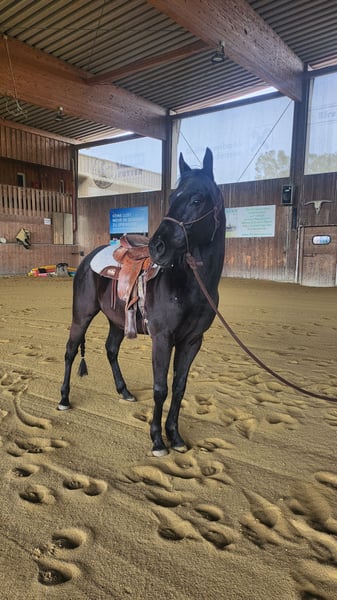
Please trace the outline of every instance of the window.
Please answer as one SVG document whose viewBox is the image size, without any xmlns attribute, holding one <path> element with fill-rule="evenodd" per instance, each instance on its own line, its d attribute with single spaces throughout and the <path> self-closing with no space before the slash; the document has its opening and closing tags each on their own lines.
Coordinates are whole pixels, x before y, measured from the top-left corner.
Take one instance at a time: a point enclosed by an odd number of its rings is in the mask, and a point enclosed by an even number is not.
<svg viewBox="0 0 337 600">
<path fill-rule="evenodd" d="M 181 151 L 187 163 L 191 166 L 199 167 L 203 158 L 206 145 L 212 150 L 214 158 L 214 175 L 218 184 L 261 179 L 269 179 L 289 176 L 294 102 L 288 98 L 280 97 L 230 108 L 215 112 L 182 119 L 180 123 L 178 143 L 178 156 Z"/>
<path fill-rule="evenodd" d="M 25 173 L 19 172 L 17 174 L 17 186 L 20 187 L 26 187 Z"/>
<path fill-rule="evenodd" d="M 88 197 L 149 191 L 161 189 L 162 157 L 162 145 L 161 141 L 149 138 L 139 138 L 131 140 L 127 140 L 96 146 L 80 150 L 78 158 L 78 197 Z"/>
<path fill-rule="evenodd" d="M 305 167 L 305 174 L 311 174 L 337 171 L 337 73 L 318 77 L 312 81 L 311 96 L 308 118 L 308 126 Z"/>
</svg>

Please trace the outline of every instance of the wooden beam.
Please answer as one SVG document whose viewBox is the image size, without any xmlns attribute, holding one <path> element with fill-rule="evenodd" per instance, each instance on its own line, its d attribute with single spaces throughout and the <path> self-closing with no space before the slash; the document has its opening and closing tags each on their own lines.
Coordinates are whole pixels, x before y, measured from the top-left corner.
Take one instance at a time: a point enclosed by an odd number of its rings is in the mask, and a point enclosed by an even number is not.
<svg viewBox="0 0 337 600">
<path fill-rule="evenodd" d="M 183 47 L 160 54 L 136 61 L 132 63 L 99 75 L 93 76 L 86 80 L 89 85 L 99 84 L 116 81 L 116 80 L 150 68 L 176 61 L 201 52 L 209 47 L 202 41 L 198 41 Z"/>
<path fill-rule="evenodd" d="M 20 100 L 38 106 L 57 111 L 59 106 L 63 107 L 64 113 L 80 118 L 103 124 L 113 128 L 118 128 L 159 139 L 164 140 L 166 135 L 166 109 L 114 85 L 99 86 L 99 85 L 88 86 L 84 80 L 87 75 L 85 71 L 74 68 L 56 58 L 16 40 L 2 37 L 0 41 L 0 95 L 5 96 L 16 97 Z M 7 47 L 9 52 L 10 62 L 8 58 Z"/>
<path fill-rule="evenodd" d="M 0 124 L 11 129 L 20 130 L 36 135 L 47 138 L 52 138 L 63 142 L 72 145 L 78 145 L 79 141 L 75 139 L 67 137 L 54 133 L 52 133 L 22 124 L 0 117 Z"/>
<path fill-rule="evenodd" d="M 229 59 L 238 64 L 284 94 L 295 100 L 301 100 L 302 94 L 301 76 L 304 70 L 304 66 L 302 62 L 272 29 L 250 6 L 245 0 L 180 0 L 146 0 L 150 4 L 210 46 L 217 48 L 220 42 L 224 42 L 225 54 Z"/>
</svg>

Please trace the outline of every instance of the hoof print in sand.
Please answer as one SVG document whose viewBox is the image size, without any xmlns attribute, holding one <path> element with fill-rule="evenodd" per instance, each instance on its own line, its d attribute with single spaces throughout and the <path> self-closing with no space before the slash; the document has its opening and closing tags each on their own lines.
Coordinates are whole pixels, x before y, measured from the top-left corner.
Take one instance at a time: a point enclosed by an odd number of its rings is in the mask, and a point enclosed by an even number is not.
<svg viewBox="0 0 337 600">
<path fill-rule="evenodd" d="M 95 480 L 84 477 L 79 475 L 79 476 L 72 478 L 64 480 L 63 485 L 67 490 L 74 491 L 78 490 L 82 491 L 85 495 L 90 496 L 98 496 L 106 491 L 107 487 L 107 483 L 103 481 Z"/>
<path fill-rule="evenodd" d="M 32 504 L 53 504 L 55 501 L 55 497 L 47 487 L 39 485 L 33 486 L 27 486 L 23 491 L 19 493 L 21 499 Z"/>
<path fill-rule="evenodd" d="M 66 583 L 75 577 L 79 577 L 80 571 L 76 565 L 67 561 L 73 551 L 76 551 L 86 540 L 87 536 L 85 532 L 79 529 L 73 528 L 56 531 L 52 536 L 52 542 L 34 549 L 33 554 L 33 560 L 38 564 L 38 580 L 42 585 L 49 586 L 54 586 Z"/>
</svg>

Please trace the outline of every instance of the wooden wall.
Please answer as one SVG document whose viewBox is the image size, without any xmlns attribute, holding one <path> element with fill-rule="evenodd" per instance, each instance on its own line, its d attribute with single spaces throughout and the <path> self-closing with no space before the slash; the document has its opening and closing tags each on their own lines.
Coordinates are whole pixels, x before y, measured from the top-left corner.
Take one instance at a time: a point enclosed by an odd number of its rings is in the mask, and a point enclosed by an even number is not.
<svg viewBox="0 0 337 600">
<path fill-rule="evenodd" d="M 4 184 L 17 186 L 17 174 L 22 172 L 25 176 L 26 187 L 36 189 L 61 192 L 61 181 L 63 181 L 64 189 L 64 193 L 73 193 L 73 176 L 71 170 L 59 169 L 46 166 L 23 162 L 11 159 L 0 158 L 0 183 Z"/>
<path fill-rule="evenodd" d="M 289 178 L 221 185 L 226 207 L 238 207 L 268 205 L 276 205 L 276 229 L 274 237 L 246 238 L 231 238 L 226 240 L 226 255 L 223 276 L 249 278 L 268 279 L 276 281 L 295 282 L 297 274 L 298 246 L 298 228 L 310 226 L 337 225 L 336 173 L 303 176 L 297 169 L 294 206 L 283 206 L 281 202 L 282 185 L 291 183 Z M 0 202 L 0 236 L 8 239 L 8 244 L 0 244 L 1 260 L 0 273 L 23 273 L 35 266 L 65 262 L 76 267 L 81 259 L 79 254 L 84 255 L 96 246 L 109 243 L 109 214 L 111 208 L 149 205 L 149 233 L 152 234 L 167 211 L 167 200 L 161 191 L 89 198 L 78 198 L 77 209 L 72 211 L 74 230 L 73 243 L 63 244 L 53 243 L 62 238 L 62 232 L 51 231 L 45 223 L 44 218 L 53 219 L 54 203 L 39 212 L 25 208 L 19 211 L 6 209 L 5 204 Z M 64 180 L 68 199 L 66 208 L 56 208 L 61 214 L 70 212 L 69 206 L 74 207 L 70 197 L 74 190 L 73 169 L 74 148 L 61 140 L 47 140 L 44 135 L 12 131 L 0 121 L 0 181 L 2 193 L 6 186 L 16 185 L 16 172 L 25 172 L 27 184 L 41 186 L 42 190 L 52 189 L 59 193 L 59 180 Z M 32 249 L 28 251 L 15 243 L 15 236 L 20 227 L 24 227 L 32 232 Z M 328 200 L 317 213 L 312 202 Z M 69 229 L 66 236 L 69 243 Z"/>
<path fill-rule="evenodd" d="M 71 170 L 71 161 L 74 151 L 72 145 L 60 139 L 51 137 L 19 127 L 12 124 L 10 126 L 2 120 L 0 122 L 0 156 L 3 158 L 8 158 L 27 163 L 52 167 L 61 170 Z"/>
<path fill-rule="evenodd" d="M 226 254 L 223 275 L 229 277 L 264 279 L 283 282 L 296 282 L 296 266 L 298 258 L 298 225 L 312 225 L 337 224 L 336 172 L 302 177 L 302 183 L 294 191 L 293 206 L 282 205 L 281 200 L 282 186 L 290 183 L 289 178 L 223 185 L 220 186 L 224 197 L 225 207 L 236 207 L 270 205 L 276 205 L 275 237 L 239 238 L 226 239 Z M 149 205 L 150 235 L 154 231 L 167 210 L 167 199 L 163 200 L 161 192 L 153 192 L 85 199 L 78 199 L 78 239 L 80 248 L 85 254 L 98 245 L 109 243 L 109 208 Z M 322 205 L 320 212 L 317 215 L 313 204 L 305 204 L 320 199 L 326 199 L 331 201 Z"/>
<path fill-rule="evenodd" d="M 224 275 L 228 277 L 237 277 L 261 279 L 268 279 L 276 281 L 294 281 L 296 261 L 296 229 L 292 229 L 293 206 L 282 206 L 281 201 L 282 186 L 289 183 L 288 179 L 269 180 L 231 184 L 220 186 L 223 192 L 225 207 L 244 207 L 249 206 L 276 205 L 275 232 L 275 237 L 237 238 L 226 239 L 226 250 L 224 270 Z"/>
<path fill-rule="evenodd" d="M 302 185 L 299 191 L 299 225 L 306 226 L 337 225 L 337 172 L 309 175 L 304 176 Z M 313 201 L 328 200 L 322 204 L 317 215 Z"/>
<path fill-rule="evenodd" d="M 94 248 L 103 244 L 109 244 L 110 238 L 109 232 L 110 216 L 110 209 L 123 207 L 144 206 L 149 206 L 149 235 L 153 233 L 164 215 L 165 210 L 163 204 L 161 191 L 132 194 L 125 194 L 117 196 L 106 196 L 91 198 L 79 198 L 77 208 L 77 218 L 78 222 L 77 239 L 79 244 L 80 250 L 86 254 Z"/>
<path fill-rule="evenodd" d="M 34 267 L 67 262 L 69 266 L 78 266 L 80 258 L 77 245 L 75 245 L 72 233 L 67 226 L 67 236 L 64 236 L 64 231 L 59 231 L 57 224 L 67 218 L 67 224 L 69 222 L 69 213 L 73 213 L 74 175 L 73 173 L 74 146 L 60 139 L 53 139 L 41 134 L 13 125 L 13 127 L 0 120 L 0 237 L 6 239 L 6 243 L 0 243 L 0 275 L 28 273 Z M 16 235 L 21 228 L 27 229 L 31 234 L 31 248 L 28 250 L 16 242 Z M 18 187 L 17 174 L 23 173 L 25 177 L 25 187 Z M 76 214 L 70 214 L 70 218 L 76 226 Z M 55 215 L 65 216 L 61 221 Z M 62 239 L 62 243 L 54 243 Z"/>
</svg>

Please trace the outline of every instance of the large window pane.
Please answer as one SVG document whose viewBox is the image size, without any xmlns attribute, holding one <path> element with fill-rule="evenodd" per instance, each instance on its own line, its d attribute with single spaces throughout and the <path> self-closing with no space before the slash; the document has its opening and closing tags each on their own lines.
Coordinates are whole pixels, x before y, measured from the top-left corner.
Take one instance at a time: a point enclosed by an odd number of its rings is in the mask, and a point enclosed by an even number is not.
<svg viewBox="0 0 337 600">
<path fill-rule="evenodd" d="M 307 148 L 306 154 L 305 173 L 310 174 L 337 171 L 337 73 L 334 74 L 318 77 L 312 81 L 311 101 L 309 110 Z"/>
<path fill-rule="evenodd" d="M 206 146 L 210 147 L 214 156 L 214 170 L 215 178 L 218 184 L 283 177 L 289 176 L 293 118 L 293 103 L 289 98 L 281 97 L 198 116 L 181 119 L 178 142 L 178 154 L 182 152 L 187 163 L 196 167 L 200 166 Z"/>
<path fill-rule="evenodd" d="M 78 159 L 78 197 L 88 197 L 148 191 L 161 189 L 162 153 L 162 145 L 161 141 L 148 138 L 140 138 L 129 140 L 96 146 L 80 150 Z"/>
</svg>

